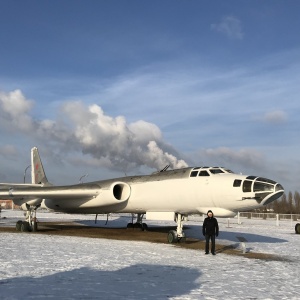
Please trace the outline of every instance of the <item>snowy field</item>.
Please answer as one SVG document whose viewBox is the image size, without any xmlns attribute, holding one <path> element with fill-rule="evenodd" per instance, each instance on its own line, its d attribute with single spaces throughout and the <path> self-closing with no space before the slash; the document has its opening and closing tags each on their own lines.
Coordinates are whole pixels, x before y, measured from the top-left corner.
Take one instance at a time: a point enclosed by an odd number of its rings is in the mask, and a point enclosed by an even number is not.
<svg viewBox="0 0 300 300">
<path fill-rule="evenodd" d="M 276 254 L 283 258 L 282 260 L 270 260 L 250 259 L 242 256 L 233 256 L 220 253 L 215 256 L 203 254 L 203 250 L 191 250 L 175 247 L 174 245 L 100 239 L 32 234 L 28 233 L 0 233 L 1 252 L 0 257 L 0 299 L 201 299 L 300 299 L 300 235 L 296 235 L 294 229 L 296 222 L 290 221 L 280 222 L 280 227 L 276 226 L 275 220 L 257 220 L 241 219 L 242 224 L 237 224 L 237 219 L 231 219 L 228 227 L 228 219 L 218 219 L 220 227 L 220 234 L 217 242 L 226 245 L 239 245 L 237 237 L 244 237 L 247 241 L 246 246 L 249 251 Z M 73 221 L 93 225 L 95 216 L 90 215 L 86 216 L 45 213 L 38 214 L 39 221 Z M 23 212 L 6 210 L 1 213 L 0 226 L 14 226 L 15 222 L 22 217 Z M 187 237 L 202 238 L 201 231 L 202 217 L 193 217 L 187 223 L 189 228 L 186 232 Z M 109 218 L 109 227 L 126 226 L 130 217 L 114 215 Z M 105 226 L 106 216 L 99 216 L 97 226 Z M 147 222 L 150 226 L 176 224 L 165 222 Z"/>
</svg>

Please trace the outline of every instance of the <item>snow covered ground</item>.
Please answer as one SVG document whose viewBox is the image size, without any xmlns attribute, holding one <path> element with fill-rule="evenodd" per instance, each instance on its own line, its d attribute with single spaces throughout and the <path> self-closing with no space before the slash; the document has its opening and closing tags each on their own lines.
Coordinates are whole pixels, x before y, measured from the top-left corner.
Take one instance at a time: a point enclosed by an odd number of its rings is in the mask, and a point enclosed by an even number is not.
<svg viewBox="0 0 300 300">
<path fill-rule="evenodd" d="M 233 256 L 220 253 L 215 256 L 203 254 L 203 250 L 191 250 L 175 247 L 174 245 L 100 239 L 32 234 L 28 233 L 0 233 L 0 299 L 200 299 L 300 299 L 300 235 L 296 235 L 294 228 L 296 221 L 283 221 L 277 228 L 275 220 L 257 220 L 241 219 L 242 224 L 237 224 L 237 219 L 231 219 L 229 225 L 227 219 L 218 219 L 220 227 L 220 234 L 217 242 L 227 245 L 238 244 L 237 236 L 244 237 L 247 241 L 246 246 L 250 251 L 276 254 L 288 259 L 279 261 L 271 260 L 250 259 L 242 256 Z M 68 215 L 63 214 L 41 213 L 37 216 L 41 221 L 70 220 L 86 223 L 90 225 L 94 224 L 94 216 Z M 14 226 L 16 220 L 21 218 L 23 212 L 6 210 L 1 213 L 0 226 Z M 186 232 L 188 237 L 201 237 L 202 217 L 194 217 L 186 223 L 190 227 Z M 120 217 L 114 215 L 109 218 L 109 226 L 126 226 L 129 217 Z M 99 216 L 97 226 L 103 226 L 106 220 L 106 216 Z M 175 224 L 166 222 L 147 222 L 149 226 L 158 225 Z"/>
</svg>

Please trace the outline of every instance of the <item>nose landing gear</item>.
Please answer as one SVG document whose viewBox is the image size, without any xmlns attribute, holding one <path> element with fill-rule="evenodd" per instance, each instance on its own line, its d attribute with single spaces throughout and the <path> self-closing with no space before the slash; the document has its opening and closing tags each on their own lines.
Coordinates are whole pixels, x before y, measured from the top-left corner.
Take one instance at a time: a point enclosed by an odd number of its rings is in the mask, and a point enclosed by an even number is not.
<svg viewBox="0 0 300 300">
<path fill-rule="evenodd" d="M 169 231 L 168 236 L 167 234 L 167 239 L 169 243 L 173 243 L 184 242 L 186 241 L 185 233 L 183 231 L 183 224 L 186 220 L 187 222 L 187 216 L 177 213 L 175 216 L 175 220 L 177 223 L 177 230 L 173 230 Z"/>
<path fill-rule="evenodd" d="M 35 232 L 38 230 L 36 214 L 36 210 L 40 207 L 41 204 L 35 206 L 31 206 L 26 203 L 26 209 L 27 209 L 25 217 L 25 221 L 19 220 L 16 224 L 16 229 L 17 231 L 26 232 Z"/>
</svg>

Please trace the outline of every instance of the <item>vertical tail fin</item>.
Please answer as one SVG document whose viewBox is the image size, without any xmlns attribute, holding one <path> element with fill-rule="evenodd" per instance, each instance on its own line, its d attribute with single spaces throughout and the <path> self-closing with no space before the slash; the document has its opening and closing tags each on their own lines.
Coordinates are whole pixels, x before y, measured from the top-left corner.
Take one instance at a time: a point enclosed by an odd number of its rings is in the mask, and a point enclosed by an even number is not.
<svg viewBox="0 0 300 300">
<path fill-rule="evenodd" d="M 36 184 L 40 184 L 41 183 L 47 185 L 49 185 L 49 183 L 45 174 L 44 170 L 39 154 L 37 147 L 35 147 L 31 149 L 31 171 L 32 183 Z"/>
</svg>

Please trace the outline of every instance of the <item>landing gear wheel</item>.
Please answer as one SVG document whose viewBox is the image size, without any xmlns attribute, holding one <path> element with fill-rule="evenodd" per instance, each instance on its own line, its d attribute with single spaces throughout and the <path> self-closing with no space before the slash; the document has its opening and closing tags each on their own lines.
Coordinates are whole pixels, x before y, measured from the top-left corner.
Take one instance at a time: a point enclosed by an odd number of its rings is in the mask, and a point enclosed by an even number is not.
<svg viewBox="0 0 300 300">
<path fill-rule="evenodd" d="M 16 227 L 16 231 L 21 231 L 21 226 L 23 221 L 19 220 L 18 222 L 17 220 Z"/>
<path fill-rule="evenodd" d="M 295 226 L 295 230 L 296 234 L 300 234 L 300 223 L 297 223 Z"/>
<path fill-rule="evenodd" d="M 32 231 L 35 232 L 39 231 L 38 230 L 38 227 L 37 222 L 34 222 L 32 227 Z"/>
<path fill-rule="evenodd" d="M 148 229 L 148 227 L 146 223 L 141 223 L 135 222 L 137 223 L 128 223 L 127 225 L 127 229 L 132 229 L 130 228 L 137 229 L 143 231 L 147 231 Z"/>
<path fill-rule="evenodd" d="M 134 229 L 137 229 L 141 231 L 144 231 L 144 227 L 142 223 L 134 223 L 133 226 Z"/>
<path fill-rule="evenodd" d="M 170 230 L 172 231 L 169 231 L 167 238 L 169 243 L 174 243 L 178 242 L 178 238 L 177 233 L 175 230 Z"/>
<path fill-rule="evenodd" d="M 30 226 L 28 222 L 24 221 L 23 223 L 22 221 L 21 228 L 21 232 L 27 232 L 31 231 L 30 228 Z"/>
<path fill-rule="evenodd" d="M 133 223 L 128 223 L 127 225 L 127 229 L 133 228 Z"/>
<path fill-rule="evenodd" d="M 178 242 L 181 243 L 186 243 L 186 237 L 184 236 L 180 238 L 178 238 Z"/>
<path fill-rule="evenodd" d="M 148 225 L 146 223 L 142 223 L 143 231 L 147 231 L 148 229 Z"/>
<path fill-rule="evenodd" d="M 142 229 L 142 227 L 140 223 L 134 223 L 133 226 L 134 229 Z"/>
</svg>

